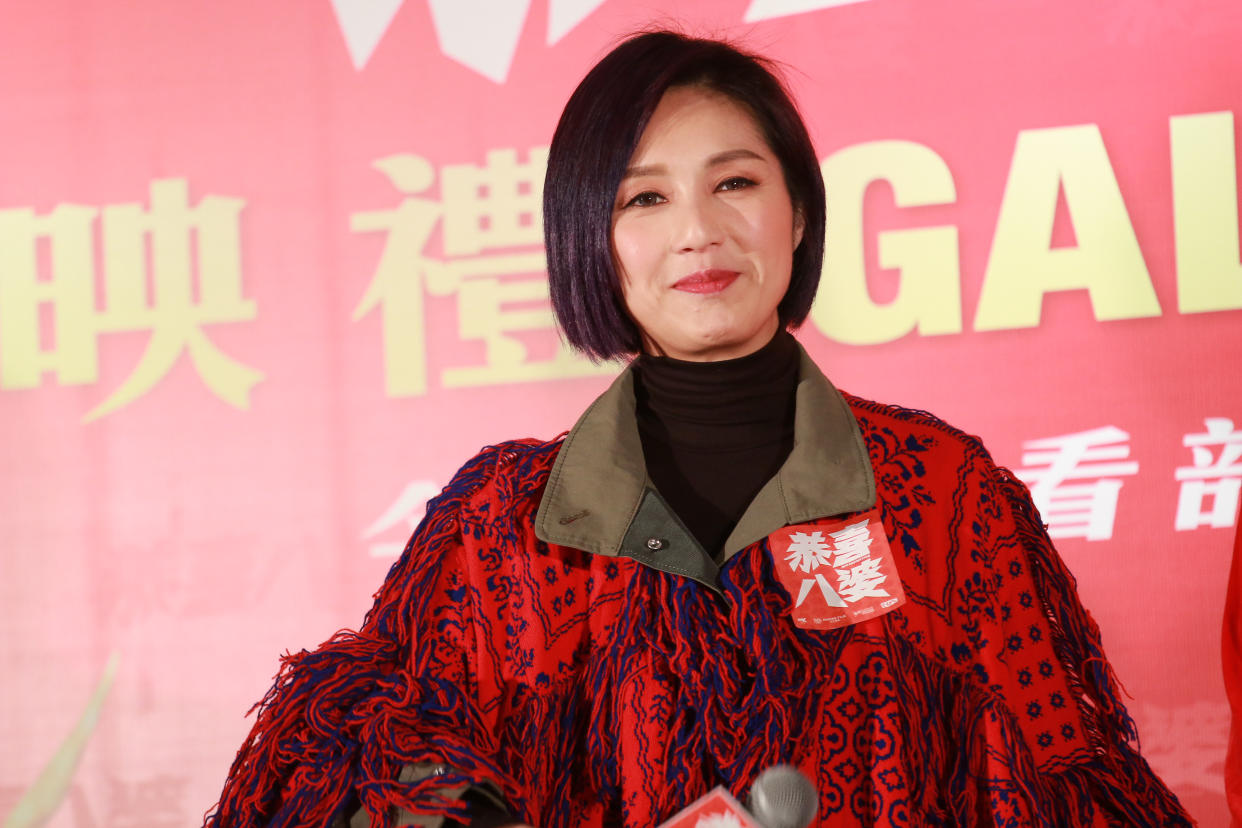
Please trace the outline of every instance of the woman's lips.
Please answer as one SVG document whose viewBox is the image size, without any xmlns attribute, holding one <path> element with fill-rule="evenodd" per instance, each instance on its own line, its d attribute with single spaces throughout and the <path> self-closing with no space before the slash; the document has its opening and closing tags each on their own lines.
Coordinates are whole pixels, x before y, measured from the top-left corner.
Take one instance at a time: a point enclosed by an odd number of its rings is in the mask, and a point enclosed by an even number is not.
<svg viewBox="0 0 1242 828">
<path fill-rule="evenodd" d="M 737 279 L 740 274 L 734 271 L 718 269 L 708 269 L 688 275 L 672 285 L 673 289 L 693 293 L 704 294 L 717 293 L 723 291 Z"/>
</svg>

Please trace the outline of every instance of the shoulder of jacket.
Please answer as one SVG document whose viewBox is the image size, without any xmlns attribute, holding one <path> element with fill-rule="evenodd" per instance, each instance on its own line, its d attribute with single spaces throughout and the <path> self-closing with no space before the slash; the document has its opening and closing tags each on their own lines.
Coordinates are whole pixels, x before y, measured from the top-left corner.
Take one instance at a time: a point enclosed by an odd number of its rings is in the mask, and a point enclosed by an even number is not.
<svg viewBox="0 0 1242 828">
<path fill-rule="evenodd" d="M 564 438 L 563 434 L 549 441 L 526 438 L 500 442 L 484 447 L 461 467 L 445 489 L 446 494 L 451 492 L 465 500 L 485 491 L 500 488 L 510 492 L 528 489 L 522 483 L 533 484 L 539 488 L 546 479 Z"/>
<path fill-rule="evenodd" d="M 956 450 L 964 454 L 981 456 L 990 464 L 992 459 L 981 438 L 955 427 L 928 411 L 868 400 L 845 392 L 841 392 L 859 424 L 865 443 L 870 434 L 878 432 L 890 434 L 899 438 L 910 436 L 930 435 L 936 437 L 935 444 L 943 450 Z"/>
</svg>

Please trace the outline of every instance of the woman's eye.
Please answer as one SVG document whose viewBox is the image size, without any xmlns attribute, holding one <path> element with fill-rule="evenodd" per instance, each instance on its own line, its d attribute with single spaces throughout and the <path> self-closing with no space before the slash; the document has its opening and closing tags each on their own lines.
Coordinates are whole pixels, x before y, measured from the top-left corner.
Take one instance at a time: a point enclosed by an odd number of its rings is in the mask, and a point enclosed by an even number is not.
<svg viewBox="0 0 1242 828">
<path fill-rule="evenodd" d="M 744 189 L 748 187 L 754 186 L 755 182 L 753 180 L 740 176 L 736 176 L 725 179 L 718 185 L 718 189 L 727 191 Z"/>
<path fill-rule="evenodd" d="M 652 206 L 659 203 L 664 200 L 659 194 L 652 191 L 645 191 L 631 198 L 625 205 L 627 207 L 636 206 L 641 207 Z"/>
</svg>

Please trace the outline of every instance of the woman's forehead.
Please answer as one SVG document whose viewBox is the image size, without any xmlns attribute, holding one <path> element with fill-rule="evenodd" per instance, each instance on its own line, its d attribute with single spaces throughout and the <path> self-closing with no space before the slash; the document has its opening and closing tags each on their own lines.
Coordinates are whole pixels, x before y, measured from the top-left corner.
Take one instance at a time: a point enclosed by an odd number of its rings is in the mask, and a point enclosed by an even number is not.
<svg viewBox="0 0 1242 828">
<path fill-rule="evenodd" d="M 665 92 L 647 124 L 627 167 L 627 177 L 656 171 L 654 167 L 689 163 L 701 165 L 750 157 L 762 160 L 771 160 L 773 155 L 755 119 L 747 107 L 728 96 L 709 88 L 697 86 L 676 86 Z"/>
</svg>

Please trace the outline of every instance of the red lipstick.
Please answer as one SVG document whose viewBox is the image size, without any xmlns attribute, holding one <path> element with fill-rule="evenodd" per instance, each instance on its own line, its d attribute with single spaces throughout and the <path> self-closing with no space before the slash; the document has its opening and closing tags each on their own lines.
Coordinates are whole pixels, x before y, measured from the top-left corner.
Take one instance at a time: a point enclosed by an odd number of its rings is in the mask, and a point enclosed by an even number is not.
<svg viewBox="0 0 1242 828">
<path fill-rule="evenodd" d="M 717 293 L 723 291 L 737 279 L 740 274 L 734 271 L 721 269 L 707 269 L 690 274 L 673 284 L 673 289 L 692 293 L 705 294 Z"/>
</svg>

